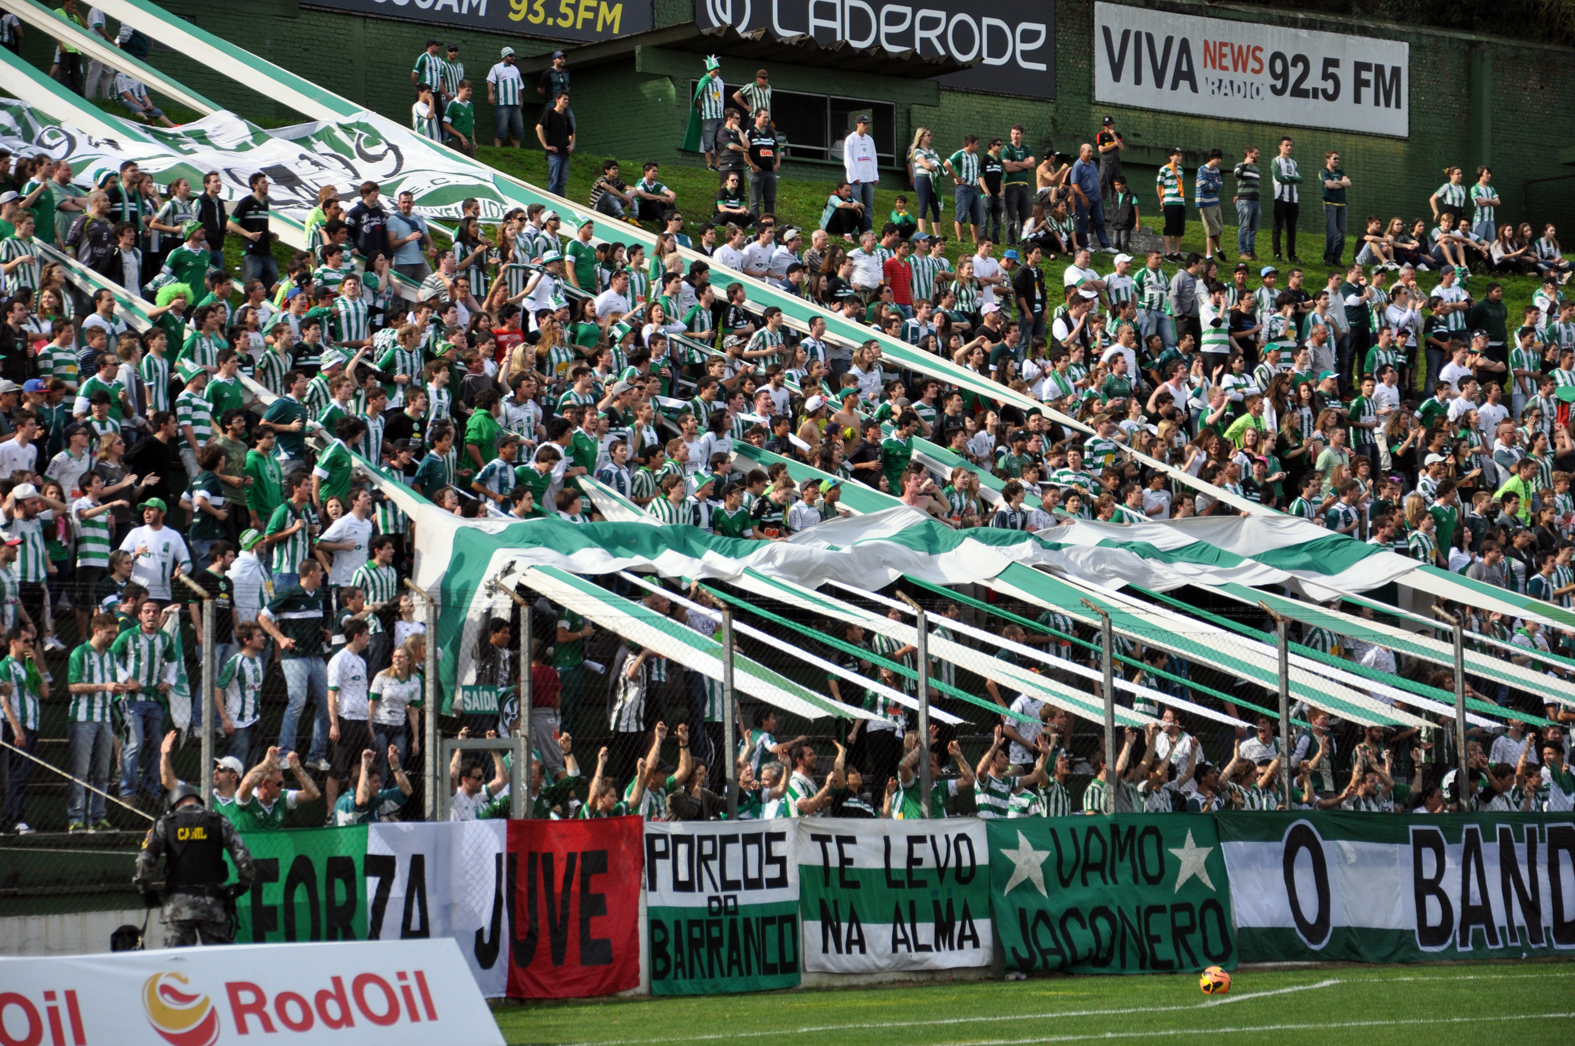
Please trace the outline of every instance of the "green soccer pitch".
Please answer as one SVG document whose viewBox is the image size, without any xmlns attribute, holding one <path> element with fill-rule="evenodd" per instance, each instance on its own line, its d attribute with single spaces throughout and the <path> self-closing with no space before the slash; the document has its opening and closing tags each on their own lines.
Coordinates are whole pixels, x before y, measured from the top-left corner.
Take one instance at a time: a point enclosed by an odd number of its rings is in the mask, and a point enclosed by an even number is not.
<svg viewBox="0 0 1575 1046">
<path fill-rule="evenodd" d="M 495 1012 L 508 1043 L 536 1046 L 723 1046 L 776 1046 L 791 1042 L 855 1043 L 859 1046 L 1028 1046 L 1033 1043 L 1210 1041 L 1239 1046 L 1324 1046 L 1341 1041 L 1376 1046 L 1488 1041 L 1528 1046 L 1568 1043 L 1575 1012 L 1575 964 L 1539 962 L 1390 967 L 1350 966 L 1235 970 L 1230 994 L 1209 998 L 1200 993 L 1196 975 L 1042 977 L 1020 982 L 986 982 L 685 998 L 649 998 L 508 1005 Z"/>
</svg>

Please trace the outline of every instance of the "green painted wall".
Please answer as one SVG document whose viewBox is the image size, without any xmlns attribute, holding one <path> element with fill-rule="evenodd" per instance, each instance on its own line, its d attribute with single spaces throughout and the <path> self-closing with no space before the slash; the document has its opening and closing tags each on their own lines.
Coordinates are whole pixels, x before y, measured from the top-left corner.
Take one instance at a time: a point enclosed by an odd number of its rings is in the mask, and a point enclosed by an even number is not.
<svg viewBox="0 0 1575 1046">
<path fill-rule="evenodd" d="M 1411 45 L 1411 138 L 1402 140 L 1308 128 L 1291 128 L 1302 164 L 1319 163 L 1325 150 L 1338 147 L 1356 186 L 1349 193 L 1354 225 L 1367 212 L 1408 217 L 1427 215 L 1427 197 L 1442 181 L 1445 164 L 1491 163 L 1504 200 L 1499 220 L 1554 220 L 1575 238 L 1575 178 L 1575 168 L 1557 163 L 1558 148 L 1575 140 L 1575 108 L 1566 103 L 1575 78 L 1575 51 L 1453 33 L 1184 0 L 1148 0 L 1148 6 L 1250 20 L 1407 39 Z M 1232 164 L 1246 144 L 1258 144 L 1268 155 L 1284 127 L 1100 106 L 1092 100 L 1092 0 L 1057 0 L 1058 99 L 1048 102 L 937 89 L 934 83 L 852 73 L 835 75 L 836 93 L 896 101 L 901 142 L 918 126 L 930 126 L 942 148 L 957 148 L 965 132 L 1005 137 L 1012 123 L 1023 123 L 1036 147 L 1048 137 L 1063 152 L 1091 139 L 1104 112 L 1112 111 L 1129 144 L 1127 159 L 1141 202 L 1152 200 L 1152 170 L 1170 143 L 1201 151 L 1218 146 Z M 409 117 L 409 70 L 428 33 L 423 25 L 304 9 L 293 0 L 233 0 L 224 4 L 166 0 L 167 8 L 330 89 L 403 121 Z M 629 58 L 575 72 L 575 105 L 585 154 L 698 163 L 676 150 L 687 117 L 688 81 L 702 69 L 699 55 L 643 48 Z M 290 114 L 263 97 L 161 47 L 151 60 L 215 99 L 260 122 L 287 119 Z M 445 30 L 437 35 L 460 42 L 469 77 L 479 85 L 505 42 L 527 56 L 551 50 L 552 42 Z M 772 63 L 773 81 L 785 90 L 828 91 L 834 83 L 827 70 Z M 656 0 L 659 26 L 688 19 L 692 0 Z M 476 119 L 484 137 L 492 116 L 481 89 Z M 1303 207 L 1303 228 L 1322 229 L 1321 208 Z M 29 53 L 40 64 L 46 59 L 39 34 L 29 33 Z M 724 57 L 724 69 L 752 71 L 757 62 Z M 830 175 L 832 166 L 804 163 L 796 173 Z"/>
</svg>

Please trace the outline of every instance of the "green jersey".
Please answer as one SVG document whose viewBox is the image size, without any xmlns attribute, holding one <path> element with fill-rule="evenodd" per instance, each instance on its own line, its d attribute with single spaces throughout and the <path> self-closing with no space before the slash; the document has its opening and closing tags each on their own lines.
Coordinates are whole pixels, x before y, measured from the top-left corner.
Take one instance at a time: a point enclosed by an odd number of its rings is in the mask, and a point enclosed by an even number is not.
<svg viewBox="0 0 1575 1046">
<path fill-rule="evenodd" d="M 118 681 L 117 659 L 109 647 L 100 653 L 89 641 L 72 650 L 68 664 L 68 683 L 73 684 L 102 684 L 104 688 L 85 693 L 71 693 L 68 719 L 72 722 L 110 722 L 110 710 L 115 696 L 108 688 Z"/>
<path fill-rule="evenodd" d="M 141 690 L 127 696 L 125 700 L 155 700 L 167 707 L 167 697 L 157 688 L 162 684 L 175 682 L 181 658 L 169 633 L 157 629 L 150 634 L 139 628 L 120 634 L 110 648 L 126 681 L 138 683 Z"/>
<path fill-rule="evenodd" d="M 31 658 L 17 659 L 8 656 L 0 661 L 0 681 L 11 686 L 11 693 L 2 699 L 17 713 L 17 720 L 25 731 L 37 731 L 39 724 L 39 694 L 43 681 L 39 669 Z"/>
</svg>

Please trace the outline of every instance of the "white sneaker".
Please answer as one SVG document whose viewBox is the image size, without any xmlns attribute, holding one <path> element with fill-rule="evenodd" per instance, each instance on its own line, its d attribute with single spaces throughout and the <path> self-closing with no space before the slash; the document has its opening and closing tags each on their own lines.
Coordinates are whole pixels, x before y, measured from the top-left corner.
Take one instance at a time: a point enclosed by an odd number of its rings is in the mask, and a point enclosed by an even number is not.
<svg viewBox="0 0 1575 1046">
<path fill-rule="evenodd" d="M 1417 263 L 1414 267 L 1414 271 L 1421 272 L 1431 272 L 1431 267 L 1424 263 Z"/>
<path fill-rule="evenodd" d="M 56 636 L 50 636 L 46 638 L 45 646 L 45 650 L 52 652 L 62 652 L 68 649 Z"/>
<path fill-rule="evenodd" d="M 32 828 L 24 822 L 17 822 L 14 829 L 16 833 L 20 835 L 35 834 L 36 830 Z"/>
<path fill-rule="evenodd" d="M 322 772 L 328 772 L 331 768 L 331 763 L 325 758 L 307 764 L 310 768 Z"/>
</svg>

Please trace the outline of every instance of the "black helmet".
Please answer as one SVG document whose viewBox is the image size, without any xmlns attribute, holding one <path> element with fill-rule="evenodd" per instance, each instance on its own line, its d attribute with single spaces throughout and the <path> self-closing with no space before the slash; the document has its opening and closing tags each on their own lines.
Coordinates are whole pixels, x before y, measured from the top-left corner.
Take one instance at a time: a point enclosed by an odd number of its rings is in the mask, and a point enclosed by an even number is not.
<svg viewBox="0 0 1575 1046">
<path fill-rule="evenodd" d="M 201 789 L 188 784 L 182 783 L 170 790 L 167 799 L 167 808 L 173 811 L 185 799 L 189 797 L 197 800 L 199 804 L 203 803 Z"/>
</svg>

